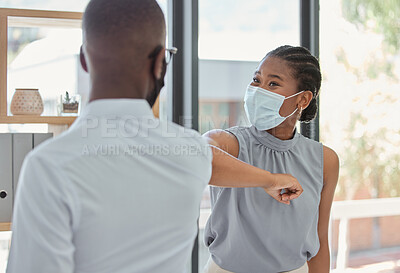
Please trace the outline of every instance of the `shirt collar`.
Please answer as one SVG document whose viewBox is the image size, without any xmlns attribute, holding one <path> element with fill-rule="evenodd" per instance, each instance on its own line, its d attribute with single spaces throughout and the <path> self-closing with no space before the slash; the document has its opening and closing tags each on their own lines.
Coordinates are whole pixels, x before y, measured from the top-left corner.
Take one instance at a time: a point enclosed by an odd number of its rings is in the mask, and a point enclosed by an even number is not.
<svg viewBox="0 0 400 273">
<path fill-rule="evenodd" d="M 277 138 L 266 131 L 264 130 L 258 130 L 255 126 L 251 126 L 250 131 L 257 140 L 262 144 L 273 150 L 280 151 L 287 151 L 291 149 L 291 148 L 295 146 L 299 139 L 300 135 L 297 131 L 297 129 L 295 129 L 294 133 L 293 138 L 286 140 L 282 140 L 278 138 Z"/>
<path fill-rule="evenodd" d="M 154 117 L 152 110 L 150 106 L 146 100 L 142 99 L 100 99 L 93 101 L 86 105 L 81 114 L 81 118 L 89 115 L 100 116 L 105 116 L 112 115 L 116 116 L 125 115 L 129 115 L 138 117 L 143 116 L 150 116 Z"/>
<path fill-rule="evenodd" d="M 98 99 L 87 104 L 77 119 L 72 126 L 74 127 L 78 124 L 94 117 L 115 117 L 128 118 L 132 117 L 141 118 L 145 118 L 146 120 L 155 119 L 154 115 L 150 106 L 146 100 L 142 99 Z"/>
</svg>

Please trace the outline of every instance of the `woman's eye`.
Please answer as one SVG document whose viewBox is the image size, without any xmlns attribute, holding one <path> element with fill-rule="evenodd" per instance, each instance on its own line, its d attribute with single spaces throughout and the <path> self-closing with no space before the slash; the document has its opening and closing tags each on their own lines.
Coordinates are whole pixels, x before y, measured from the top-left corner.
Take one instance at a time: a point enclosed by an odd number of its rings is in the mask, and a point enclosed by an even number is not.
<svg viewBox="0 0 400 273">
<path fill-rule="evenodd" d="M 259 80 L 255 77 L 253 77 L 253 82 L 259 83 Z"/>
<path fill-rule="evenodd" d="M 270 81 L 269 86 L 279 86 L 279 84 L 275 82 L 271 82 Z"/>
</svg>

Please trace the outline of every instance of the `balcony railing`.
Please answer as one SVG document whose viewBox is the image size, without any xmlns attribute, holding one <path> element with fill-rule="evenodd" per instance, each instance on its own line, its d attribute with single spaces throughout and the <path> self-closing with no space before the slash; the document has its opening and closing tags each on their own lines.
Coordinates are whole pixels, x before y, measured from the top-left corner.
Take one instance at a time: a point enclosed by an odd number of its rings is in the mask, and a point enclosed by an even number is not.
<svg viewBox="0 0 400 273">
<path fill-rule="evenodd" d="M 341 271 L 347 269 L 350 248 L 349 241 L 349 219 L 370 218 L 400 215 L 400 198 L 381 198 L 379 199 L 354 200 L 344 201 L 338 201 L 333 203 L 331 215 L 331 223 L 335 220 L 339 220 L 338 245 L 338 249 L 336 263 L 336 270 Z M 332 238 L 332 228 L 329 233 Z"/>
</svg>

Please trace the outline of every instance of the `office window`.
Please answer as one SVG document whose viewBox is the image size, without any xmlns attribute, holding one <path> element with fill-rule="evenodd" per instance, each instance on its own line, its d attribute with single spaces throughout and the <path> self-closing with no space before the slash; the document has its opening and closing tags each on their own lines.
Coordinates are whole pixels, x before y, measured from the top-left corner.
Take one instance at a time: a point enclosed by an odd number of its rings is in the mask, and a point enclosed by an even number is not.
<svg viewBox="0 0 400 273">
<path fill-rule="evenodd" d="M 400 197 L 400 155 L 399 151 L 400 113 L 399 103 L 400 99 L 399 87 L 400 63 L 399 25 L 398 20 L 400 13 L 398 1 L 366 1 L 336 0 L 334 1 L 320 1 L 320 58 L 323 75 L 323 81 L 320 102 L 320 124 L 321 140 L 337 152 L 341 160 L 341 172 L 335 200 L 355 200 L 364 199 L 373 201 L 378 198 Z M 332 250 L 334 267 L 340 270 L 349 267 L 358 272 L 395 272 L 399 271 L 400 223 L 400 216 L 376 217 L 366 217 L 345 222 L 345 214 L 337 215 L 342 222 L 339 230 L 339 219 L 333 223 Z M 385 213 L 391 205 L 379 213 Z M 353 207 L 350 201 L 348 212 Z M 349 255 L 345 250 L 347 244 Z M 347 231 L 347 237 L 342 233 Z"/>
</svg>

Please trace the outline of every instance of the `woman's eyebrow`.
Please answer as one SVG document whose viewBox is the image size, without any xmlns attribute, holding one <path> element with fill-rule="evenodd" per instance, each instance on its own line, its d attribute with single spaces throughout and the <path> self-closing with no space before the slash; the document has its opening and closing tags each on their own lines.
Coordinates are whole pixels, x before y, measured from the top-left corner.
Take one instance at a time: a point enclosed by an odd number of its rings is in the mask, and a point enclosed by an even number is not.
<svg viewBox="0 0 400 273">
<path fill-rule="evenodd" d="M 273 74 L 269 74 L 268 77 L 272 78 L 276 78 L 282 81 L 283 81 L 282 77 L 281 77 L 278 75 Z"/>
<path fill-rule="evenodd" d="M 278 75 L 274 74 L 269 74 L 268 77 L 272 78 L 276 78 L 282 81 L 284 81 L 282 77 Z M 260 71 L 258 70 L 256 70 L 254 74 L 262 75 Z"/>
</svg>

